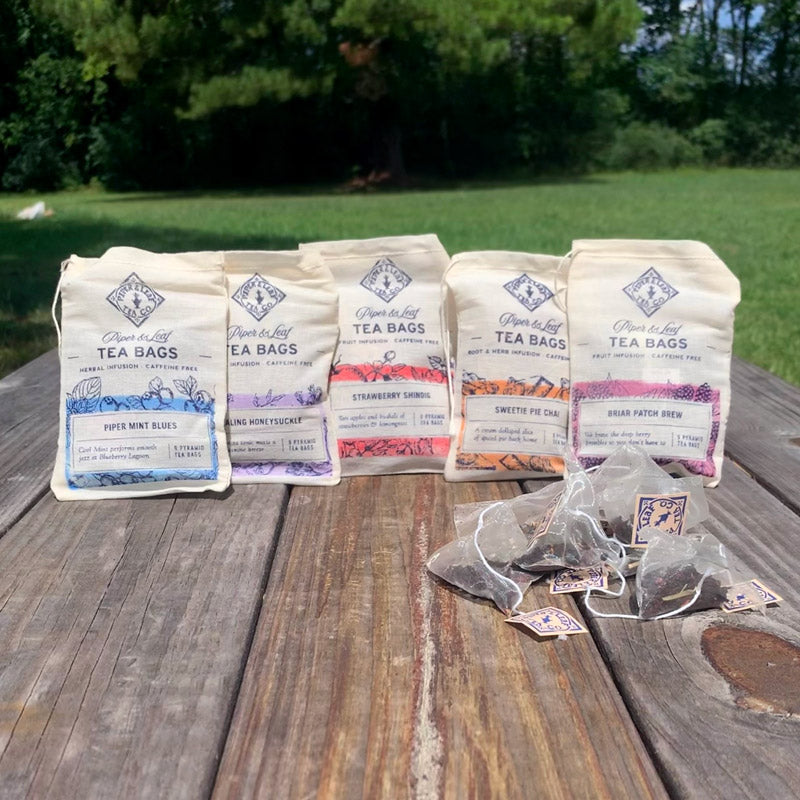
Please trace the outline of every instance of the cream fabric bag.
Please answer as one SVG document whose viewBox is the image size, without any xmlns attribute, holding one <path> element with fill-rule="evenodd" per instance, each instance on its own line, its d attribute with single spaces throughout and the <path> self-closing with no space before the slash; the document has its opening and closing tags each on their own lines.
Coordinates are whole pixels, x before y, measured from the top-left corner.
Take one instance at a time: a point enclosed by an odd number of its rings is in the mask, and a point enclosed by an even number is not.
<svg viewBox="0 0 800 800">
<path fill-rule="evenodd" d="M 338 335 L 338 296 L 330 271 L 314 253 L 279 252 L 225 252 L 224 260 L 229 303 L 228 345 L 228 438 L 234 483 L 278 482 L 304 485 L 337 484 L 341 473 L 327 392 L 329 372 Z"/>
<path fill-rule="evenodd" d="M 449 402 L 440 321 L 440 282 L 449 259 L 435 234 L 307 244 L 300 247 L 321 254 L 333 273 L 340 294 L 339 313 L 340 337 L 331 374 L 331 403 L 336 416 L 343 475 L 442 471 L 449 444 L 448 430 Z"/>
<path fill-rule="evenodd" d="M 570 334 L 572 383 L 570 441 L 572 451 L 585 468 L 600 463 L 619 444 L 641 445 L 664 468 L 684 475 L 702 475 L 705 486 L 719 483 L 730 398 L 730 373 L 734 312 L 740 298 L 739 281 L 707 245 L 694 241 L 575 240 L 568 266 L 567 301 Z"/>
<path fill-rule="evenodd" d="M 492 251 L 463 253 L 454 256 L 443 281 L 443 307 L 450 351 L 455 357 L 452 386 L 451 446 L 445 468 L 445 478 L 450 481 L 543 478 L 562 474 L 567 438 L 569 383 L 569 357 L 565 313 L 552 301 L 559 257 L 512 252 Z"/>
<path fill-rule="evenodd" d="M 59 500 L 144 496 L 184 491 L 225 490 L 231 479 L 225 436 L 226 376 L 225 332 L 227 304 L 220 256 L 212 254 L 156 254 L 132 248 L 112 248 L 97 260 L 73 256 L 63 265 L 59 291 L 62 303 L 60 347 L 61 367 L 60 427 L 57 458 L 50 486 Z"/>
</svg>

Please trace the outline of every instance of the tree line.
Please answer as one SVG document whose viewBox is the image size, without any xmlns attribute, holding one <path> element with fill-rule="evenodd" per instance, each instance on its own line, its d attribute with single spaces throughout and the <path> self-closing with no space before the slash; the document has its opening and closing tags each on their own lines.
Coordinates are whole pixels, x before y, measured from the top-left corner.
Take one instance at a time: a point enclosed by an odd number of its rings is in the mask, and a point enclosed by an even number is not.
<svg viewBox="0 0 800 800">
<path fill-rule="evenodd" d="M 424 178 L 438 179 L 705 164 L 800 166 L 800 2 L 735 0 L 357 0 L 4 0 L 0 8 L 0 179 L 5 190 L 51 189 L 97 181 L 113 189 L 218 187 L 340 181 L 357 186 Z"/>
</svg>

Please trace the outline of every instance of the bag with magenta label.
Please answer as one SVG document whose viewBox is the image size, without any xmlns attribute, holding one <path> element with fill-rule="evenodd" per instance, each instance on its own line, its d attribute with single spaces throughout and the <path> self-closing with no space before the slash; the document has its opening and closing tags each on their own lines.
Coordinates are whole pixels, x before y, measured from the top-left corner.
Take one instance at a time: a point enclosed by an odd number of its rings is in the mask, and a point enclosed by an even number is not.
<svg viewBox="0 0 800 800">
<path fill-rule="evenodd" d="M 333 275 L 339 294 L 339 339 L 330 376 L 330 398 L 337 426 L 342 475 L 359 475 L 442 471 L 449 446 L 449 401 L 440 316 L 440 283 L 449 258 L 435 234 L 301 244 L 301 251 L 318 254 Z"/>
<path fill-rule="evenodd" d="M 730 373 L 734 312 L 740 298 L 739 281 L 707 245 L 695 241 L 575 240 L 567 263 L 566 302 L 570 328 L 571 395 L 570 404 L 570 445 L 573 454 L 586 468 L 600 464 L 617 447 L 624 444 L 640 446 L 660 465 L 678 474 L 700 476 L 707 487 L 719 483 L 730 398 Z"/>
<path fill-rule="evenodd" d="M 569 389 L 569 361 L 566 314 L 553 302 L 555 276 L 560 259 L 554 256 L 498 251 L 460 253 L 453 257 L 443 281 L 443 311 L 449 351 L 454 357 L 451 405 L 451 444 L 444 475 L 448 481 L 521 479 L 561 475 L 564 466 L 562 455 L 566 445 Z"/>
<path fill-rule="evenodd" d="M 331 485 L 340 481 L 340 465 L 328 398 L 328 377 L 338 335 L 337 316 L 338 295 L 330 271 L 314 253 L 294 251 L 241 251 L 224 253 L 226 281 L 229 298 L 228 349 L 228 443 L 233 466 L 232 483 L 285 483 L 305 485 Z"/>
<path fill-rule="evenodd" d="M 225 341 L 227 303 L 220 255 L 211 253 L 156 254 L 120 246 L 93 260 L 72 256 L 64 265 L 53 308 L 61 297 L 60 353 L 61 365 L 60 423 L 57 458 L 50 486 L 59 500 L 131 497 L 178 492 L 223 491 L 231 481 L 224 426 L 227 391 Z"/>
</svg>

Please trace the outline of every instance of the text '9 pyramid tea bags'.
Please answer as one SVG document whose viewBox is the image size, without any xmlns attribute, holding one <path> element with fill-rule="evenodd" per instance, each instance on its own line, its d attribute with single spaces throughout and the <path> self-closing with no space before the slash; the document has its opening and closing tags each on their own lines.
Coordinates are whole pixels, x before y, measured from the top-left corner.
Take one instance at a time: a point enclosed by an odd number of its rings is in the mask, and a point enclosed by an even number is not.
<svg viewBox="0 0 800 800">
<path fill-rule="evenodd" d="M 627 444 L 642 447 L 650 457 L 670 471 L 701 476 L 709 487 L 719 482 L 730 397 L 730 371 L 734 310 L 740 298 L 739 281 L 707 245 L 693 241 L 581 240 L 573 243 L 567 286 L 572 383 L 570 440 L 573 453 L 585 468 L 598 464 L 616 447 Z"/>
<path fill-rule="evenodd" d="M 319 253 L 332 273 L 339 291 L 339 317 L 340 337 L 330 377 L 331 404 L 336 418 L 342 475 L 442 471 L 448 448 L 449 399 L 440 320 L 440 282 L 449 259 L 435 234 L 320 243 L 301 245 L 301 250 Z"/>
<path fill-rule="evenodd" d="M 66 263 L 60 285 L 62 312 L 60 422 L 58 452 L 51 486 L 58 500 L 128 497 L 184 491 L 223 490 L 231 482 L 224 428 L 226 397 L 225 329 L 227 304 L 220 256 L 208 253 L 158 254 L 122 247 L 109 249 L 99 260 L 73 257 Z"/>
</svg>

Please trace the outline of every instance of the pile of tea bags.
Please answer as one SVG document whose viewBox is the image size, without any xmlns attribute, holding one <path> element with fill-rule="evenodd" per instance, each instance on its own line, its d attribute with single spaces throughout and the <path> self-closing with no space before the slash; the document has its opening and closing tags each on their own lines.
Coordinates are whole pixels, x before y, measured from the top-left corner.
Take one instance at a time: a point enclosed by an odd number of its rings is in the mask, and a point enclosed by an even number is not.
<svg viewBox="0 0 800 800">
<path fill-rule="evenodd" d="M 457 538 L 431 555 L 426 566 L 435 575 L 472 595 L 490 599 L 508 616 L 516 612 L 528 587 L 546 574 L 578 576 L 591 573 L 603 577 L 585 590 L 586 609 L 599 616 L 617 616 L 656 620 L 684 612 L 723 606 L 733 581 L 724 547 L 712 534 L 697 526 L 710 516 L 701 477 L 674 478 L 658 466 L 643 449 L 625 445 L 615 450 L 601 466 L 587 471 L 568 459 L 565 478 L 536 492 L 497 502 L 457 505 L 454 510 Z M 636 615 L 606 613 L 589 604 L 595 594 L 620 597 L 626 588 L 626 577 L 636 575 Z M 607 589 L 608 578 L 620 580 L 619 590 Z"/>
</svg>

